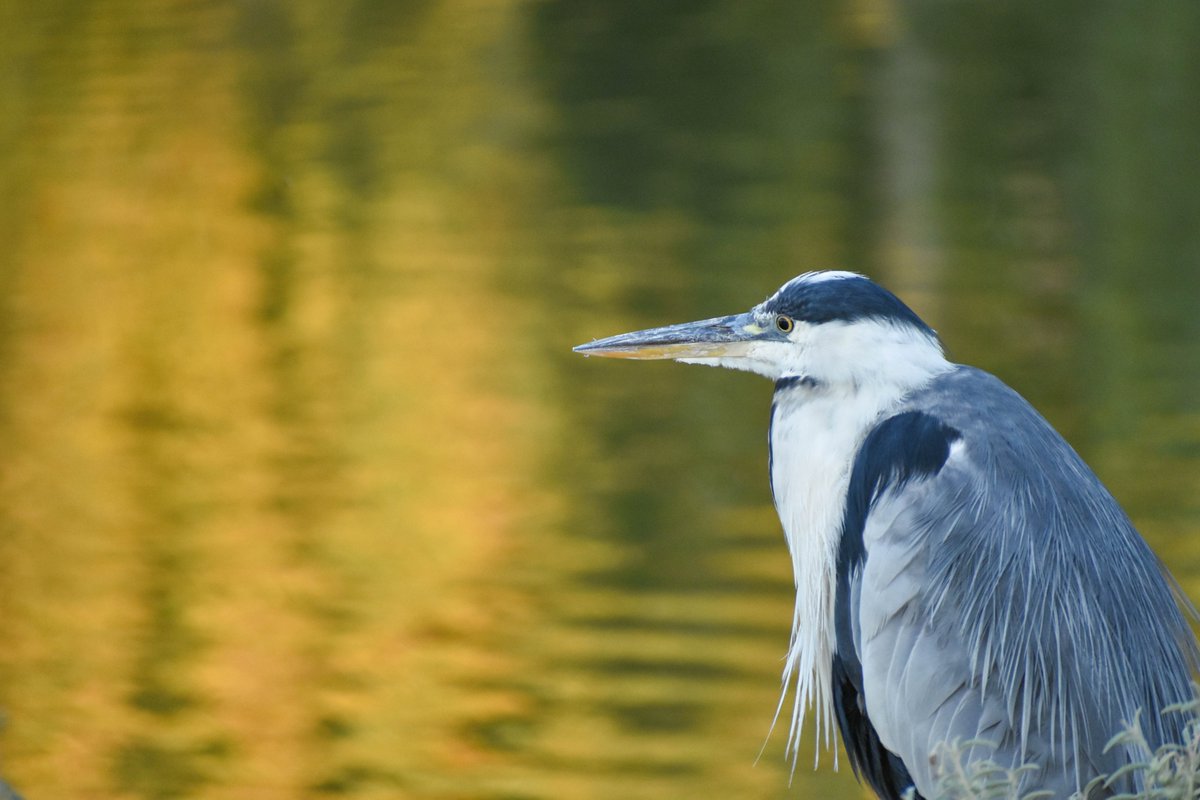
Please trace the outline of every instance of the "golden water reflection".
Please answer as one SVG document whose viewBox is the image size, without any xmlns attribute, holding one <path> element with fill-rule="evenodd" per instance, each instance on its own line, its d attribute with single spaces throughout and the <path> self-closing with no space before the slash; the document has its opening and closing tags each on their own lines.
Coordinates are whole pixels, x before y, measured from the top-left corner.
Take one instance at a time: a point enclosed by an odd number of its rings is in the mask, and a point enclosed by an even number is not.
<svg viewBox="0 0 1200 800">
<path fill-rule="evenodd" d="M 582 361 L 568 348 L 595 335 L 741 309 L 802 268 L 837 265 L 881 276 L 935 322 L 959 358 L 994 368 L 1044 407 L 1108 480 L 1190 590 L 1200 597 L 1200 409 L 1197 405 L 1196 231 L 1170 221 L 1199 207 L 1193 163 L 1172 160 L 1200 131 L 1193 104 L 1168 102 L 1148 110 L 1160 147 L 1140 165 L 1096 169 L 1088 154 L 1130 153 L 1142 131 L 1121 129 L 1139 88 L 1108 65 L 1113 50 L 1162 51 L 1162 92 L 1181 92 L 1169 54 L 1189 52 L 1187 38 L 1116 40 L 1119 16 L 1076 38 L 1062 70 L 1108 90 L 1095 124 L 1052 129 L 1073 98 L 1023 97 L 987 66 L 1003 41 L 984 38 L 976 62 L 953 27 L 921 37 L 886 4 L 837 4 L 754 20 L 733 4 L 637 13 L 631 4 L 424 3 L 61 3 L 2 11 L 11 56 L 0 76 L 0 448 L 0 647 L 1 772 L 29 797 L 860 797 L 849 771 L 808 770 L 809 743 L 792 782 L 779 731 L 767 742 L 790 619 L 791 576 L 766 487 L 763 445 L 770 388 L 745 375 Z M 972 66 L 982 84 L 939 83 L 941 95 L 894 107 L 873 92 Z M 1165 219 L 1118 202 L 1163 179 Z M 1011 99 L 1001 123 L 978 103 L 991 95 Z M 1035 26 L 1019 8 L 992 22 Z M 1052 84 L 1029 59 L 1030 86 Z"/>
</svg>

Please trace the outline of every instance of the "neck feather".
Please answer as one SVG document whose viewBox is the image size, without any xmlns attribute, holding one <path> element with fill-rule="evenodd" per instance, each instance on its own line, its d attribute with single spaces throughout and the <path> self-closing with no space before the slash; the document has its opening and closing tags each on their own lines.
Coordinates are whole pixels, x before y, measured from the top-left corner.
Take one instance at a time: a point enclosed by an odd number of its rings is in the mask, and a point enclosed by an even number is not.
<svg viewBox="0 0 1200 800">
<path fill-rule="evenodd" d="M 836 556 L 853 458 L 869 430 L 903 402 L 905 395 L 951 367 L 935 344 L 921 358 L 911 358 L 866 377 L 827 381 L 805 376 L 785 377 L 778 382 L 772 409 L 770 439 L 772 492 L 791 555 L 796 588 L 796 599 L 791 638 L 783 672 L 784 695 L 794 686 L 787 748 L 795 764 L 804 717 L 811 707 L 816 718 L 817 756 L 821 745 L 832 746 L 833 714 L 831 675 L 835 624 Z M 781 697 L 776 719 L 786 698 Z"/>
</svg>

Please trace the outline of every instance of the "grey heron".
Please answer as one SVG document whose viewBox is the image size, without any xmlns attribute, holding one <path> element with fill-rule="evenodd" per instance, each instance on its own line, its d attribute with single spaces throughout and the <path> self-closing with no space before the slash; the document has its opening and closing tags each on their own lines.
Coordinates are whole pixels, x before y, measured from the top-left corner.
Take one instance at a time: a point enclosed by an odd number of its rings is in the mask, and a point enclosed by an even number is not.
<svg viewBox="0 0 1200 800">
<path fill-rule="evenodd" d="M 1132 746 L 1105 746 L 1136 714 L 1151 747 L 1182 739 L 1184 720 L 1162 709 L 1193 698 L 1192 676 L 1200 658 L 1185 612 L 1196 612 L 1110 493 L 1066 441 L 1015 391 L 985 371 L 949 362 L 934 331 L 894 294 L 856 273 L 832 271 L 801 274 L 746 313 L 617 335 L 575 347 L 581 354 L 632 359 L 665 359 L 755 372 L 774 381 L 768 453 L 770 487 L 793 563 L 796 591 L 792 636 L 784 664 L 784 691 L 794 688 L 788 749 L 794 760 L 805 712 L 815 713 L 818 740 L 828 745 L 835 721 L 854 770 L 881 798 L 932 797 L 937 781 L 934 751 L 940 742 L 970 742 L 966 760 L 989 758 L 1003 768 L 1027 764 L 1020 792 L 1042 791 L 1063 798 L 1092 784 L 1089 799 L 1135 789 L 1142 779 L 1132 771 L 1108 787 L 1093 781 L 1139 759 Z"/>
</svg>

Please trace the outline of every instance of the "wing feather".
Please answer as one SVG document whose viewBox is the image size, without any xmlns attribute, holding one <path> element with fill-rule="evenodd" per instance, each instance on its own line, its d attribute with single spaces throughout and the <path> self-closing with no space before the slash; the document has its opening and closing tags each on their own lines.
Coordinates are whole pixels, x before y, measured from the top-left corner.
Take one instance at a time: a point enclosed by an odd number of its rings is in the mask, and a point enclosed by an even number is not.
<svg viewBox="0 0 1200 800">
<path fill-rule="evenodd" d="M 1181 739 L 1181 721 L 1158 713 L 1165 705 L 1192 698 L 1191 675 L 1198 661 L 1196 643 L 1174 597 L 1178 590 L 1113 498 L 1065 441 L 1021 397 L 988 374 L 962 367 L 937 380 L 869 434 L 855 462 L 840 553 L 837 650 L 879 745 L 902 762 L 919 792 L 930 796 L 935 785 L 930 757 L 938 743 L 984 738 L 994 746 L 986 754 L 1002 766 L 1037 765 L 1022 790 L 1048 789 L 1064 797 L 1101 772 L 1114 772 L 1134 755 L 1117 749 L 1104 754 L 1104 745 L 1141 708 L 1144 731 L 1152 745 Z"/>
</svg>

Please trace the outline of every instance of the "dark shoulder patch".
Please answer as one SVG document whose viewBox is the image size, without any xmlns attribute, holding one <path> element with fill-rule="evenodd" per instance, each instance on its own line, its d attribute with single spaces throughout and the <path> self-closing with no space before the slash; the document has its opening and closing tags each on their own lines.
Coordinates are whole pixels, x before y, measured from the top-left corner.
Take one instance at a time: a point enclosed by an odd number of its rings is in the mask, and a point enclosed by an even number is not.
<svg viewBox="0 0 1200 800">
<path fill-rule="evenodd" d="M 895 415 L 878 424 L 868 435 L 857 453 L 852 469 L 843 519 L 838 562 L 838 576 L 860 565 L 864 555 L 862 537 L 867 515 L 872 505 L 885 490 L 900 488 L 911 480 L 936 475 L 948 458 L 951 445 L 961 437 L 960 432 L 932 415 L 918 411 L 909 411 Z"/>
<path fill-rule="evenodd" d="M 872 506 L 886 490 L 899 488 L 913 480 L 938 474 L 948 458 L 951 445 L 962 436 L 960 432 L 932 415 L 910 410 L 888 418 L 872 429 L 857 453 L 852 469 L 838 550 L 835 607 L 836 647 L 834 661 L 834 700 L 839 728 L 855 771 L 864 778 L 881 797 L 898 799 L 911 784 L 909 773 L 899 758 L 884 748 L 865 713 L 862 697 L 862 666 L 853 640 L 854 623 L 851 599 L 852 586 L 865 559 L 863 536 L 866 520 Z"/>
</svg>

